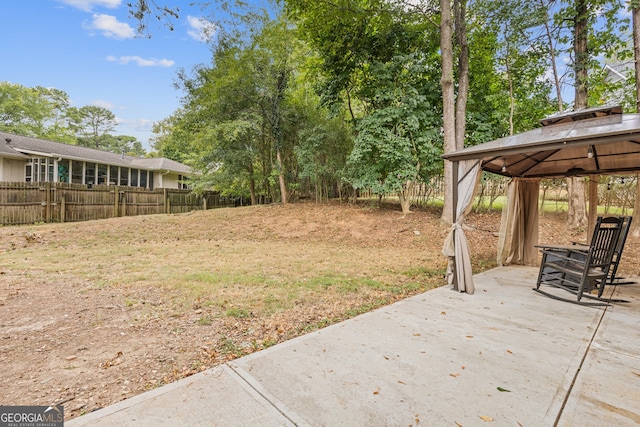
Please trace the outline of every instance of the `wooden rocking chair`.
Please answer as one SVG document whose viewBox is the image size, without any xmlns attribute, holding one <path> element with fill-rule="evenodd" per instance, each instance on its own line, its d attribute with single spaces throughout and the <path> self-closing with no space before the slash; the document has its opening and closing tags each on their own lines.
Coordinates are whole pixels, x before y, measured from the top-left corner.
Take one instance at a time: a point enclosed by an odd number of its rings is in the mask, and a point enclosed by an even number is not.
<svg viewBox="0 0 640 427">
<path fill-rule="evenodd" d="M 626 217 L 600 217 L 597 221 L 590 246 L 580 245 L 553 246 L 542 247 L 542 259 L 535 291 L 552 298 L 583 305 L 602 306 L 610 305 L 606 302 L 587 302 L 581 301 L 583 296 L 597 300 L 601 298 L 604 287 L 610 279 L 610 272 L 614 255 L 617 248 L 620 255 L 624 243 L 618 248 L 621 233 Z M 540 285 L 546 285 L 576 294 L 575 300 L 559 296 L 540 289 Z M 598 296 L 590 295 L 594 290 L 598 291 Z"/>
</svg>

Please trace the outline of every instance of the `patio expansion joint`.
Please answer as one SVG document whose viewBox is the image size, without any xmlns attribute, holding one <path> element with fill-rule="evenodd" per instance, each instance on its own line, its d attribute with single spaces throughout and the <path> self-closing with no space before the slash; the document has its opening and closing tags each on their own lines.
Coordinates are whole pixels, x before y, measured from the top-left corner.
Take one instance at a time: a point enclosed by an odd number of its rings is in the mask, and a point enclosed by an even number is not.
<svg viewBox="0 0 640 427">
<path fill-rule="evenodd" d="M 290 411 L 285 405 L 273 396 L 252 376 L 248 372 L 232 362 L 229 362 L 224 365 L 246 384 L 245 385 L 256 393 L 266 402 L 278 412 L 292 424 L 297 427 L 312 427 L 302 419 L 296 416 L 294 412 Z"/>
<path fill-rule="evenodd" d="M 588 344 L 581 359 L 579 366 L 577 368 L 570 385 L 565 395 L 564 399 L 557 416 L 553 425 L 555 427 L 558 425 L 571 394 L 587 357 L 591 349 L 594 344 L 594 340 L 596 336 L 609 307 L 604 307 L 601 314 L 596 326 L 592 333 Z"/>
</svg>

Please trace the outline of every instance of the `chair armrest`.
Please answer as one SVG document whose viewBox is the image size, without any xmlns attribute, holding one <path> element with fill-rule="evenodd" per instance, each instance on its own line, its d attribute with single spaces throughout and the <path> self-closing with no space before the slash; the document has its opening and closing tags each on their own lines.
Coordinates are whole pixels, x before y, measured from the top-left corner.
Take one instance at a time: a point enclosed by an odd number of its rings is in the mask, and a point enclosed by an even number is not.
<svg viewBox="0 0 640 427">
<path fill-rule="evenodd" d="M 547 249 L 541 251 L 543 255 L 542 266 L 545 266 L 547 263 L 547 256 L 551 256 L 552 262 L 556 262 L 560 261 L 565 262 L 572 262 L 570 263 L 585 265 L 586 263 L 586 253 L 579 251 L 573 251 L 561 249 Z"/>
</svg>

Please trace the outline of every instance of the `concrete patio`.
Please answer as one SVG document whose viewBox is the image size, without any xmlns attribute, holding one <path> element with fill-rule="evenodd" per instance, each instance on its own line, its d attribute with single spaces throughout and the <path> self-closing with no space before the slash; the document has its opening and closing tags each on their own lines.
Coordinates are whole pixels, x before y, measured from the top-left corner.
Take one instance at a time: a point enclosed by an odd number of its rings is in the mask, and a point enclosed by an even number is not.
<svg viewBox="0 0 640 427">
<path fill-rule="evenodd" d="M 640 284 L 612 287 L 613 296 L 630 302 L 603 308 L 586 307 L 551 299 L 532 291 L 538 273 L 535 267 L 502 267 L 475 276 L 476 295 L 459 294 L 446 287 L 436 289 L 228 363 L 67 422 L 68 426 L 100 425 L 173 426 L 183 425 L 222 426 L 528 426 L 635 426 L 640 424 Z"/>
</svg>

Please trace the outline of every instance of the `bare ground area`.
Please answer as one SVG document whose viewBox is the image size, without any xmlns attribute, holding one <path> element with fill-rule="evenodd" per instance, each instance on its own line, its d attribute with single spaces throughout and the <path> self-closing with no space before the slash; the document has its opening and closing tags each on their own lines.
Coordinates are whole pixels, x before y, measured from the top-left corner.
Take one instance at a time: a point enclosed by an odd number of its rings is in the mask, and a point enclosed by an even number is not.
<svg viewBox="0 0 640 427">
<path fill-rule="evenodd" d="M 67 420 L 232 359 L 443 284 L 446 260 L 440 253 L 447 229 L 440 225 L 438 210 L 423 209 L 403 217 L 396 206 L 306 203 L 211 210 L 187 214 L 134 217 L 79 223 L 0 227 L 0 363 L 3 368 L 0 384 L 3 405 L 46 405 L 63 402 Z M 475 273 L 494 266 L 500 213 L 472 214 L 467 222 Z M 562 243 L 584 239 L 584 235 L 567 231 L 562 214 L 541 217 L 540 241 Z M 635 276 L 640 270 L 640 242 L 629 239 L 621 266 L 621 273 Z"/>
</svg>

